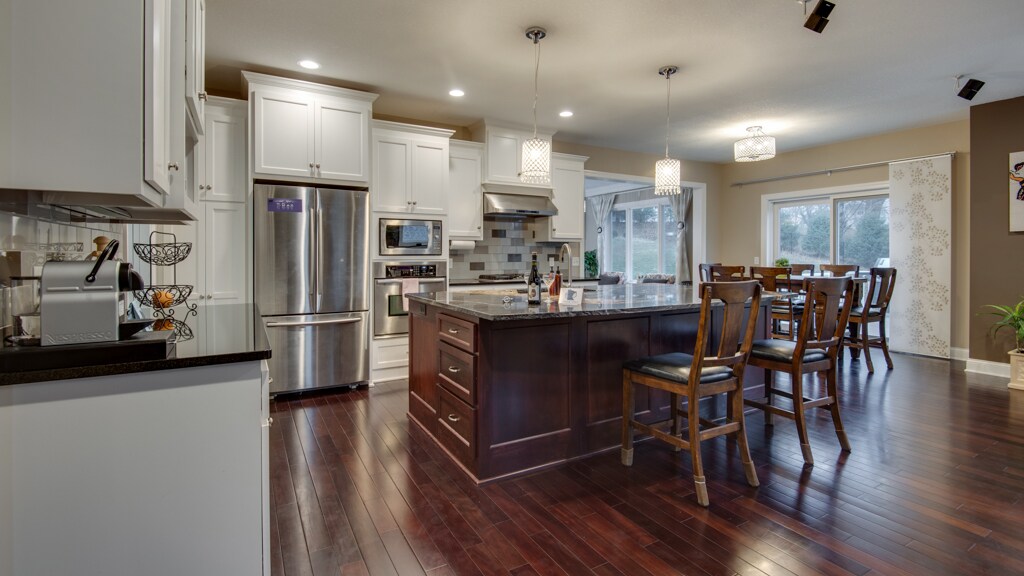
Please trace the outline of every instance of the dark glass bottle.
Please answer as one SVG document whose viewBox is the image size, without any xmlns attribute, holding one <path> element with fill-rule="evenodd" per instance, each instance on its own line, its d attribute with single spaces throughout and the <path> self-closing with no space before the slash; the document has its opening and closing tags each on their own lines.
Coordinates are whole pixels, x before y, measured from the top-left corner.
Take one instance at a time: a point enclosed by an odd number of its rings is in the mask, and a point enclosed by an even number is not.
<svg viewBox="0 0 1024 576">
<path fill-rule="evenodd" d="M 549 296 L 552 298 L 558 297 L 560 295 L 560 291 L 562 282 L 562 277 L 560 271 L 560 267 L 556 267 L 553 280 L 549 288 Z"/>
<path fill-rule="evenodd" d="M 539 273 L 538 268 L 537 253 L 532 254 L 531 270 L 527 282 L 527 301 L 529 305 L 539 305 L 541 301 L 542 280 Z"/>
</svg>

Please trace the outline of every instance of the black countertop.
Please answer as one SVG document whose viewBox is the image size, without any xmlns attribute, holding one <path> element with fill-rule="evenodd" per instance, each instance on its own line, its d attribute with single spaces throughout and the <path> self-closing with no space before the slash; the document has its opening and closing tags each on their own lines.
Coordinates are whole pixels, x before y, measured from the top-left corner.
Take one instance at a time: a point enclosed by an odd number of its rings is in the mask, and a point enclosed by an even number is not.
<svg viewBox="0 0 1024 576">
<path fill-rule="evenodd" d="M 569 307 L 560 305 L 545 298 L 540 306 L 528 306 L 525 295 L 500 294 L 501 287 L 497 287 L 494 293 L 488 293 L 485 288 L 478 291 L 426 293 L 408 295 L 411 301 L 421 301 L 441 308 L 491 321 L 517 320 L 599 315 L 614 315 L 635 312 L 649 312 L 667 310 L 700 309 L 699 299 L 695 301 L 692 287 L 688 285 L 650 284 L 619 284 L 585 288 L 582 305 Z"/>
<path fill-rule="evenodd" d="M 0 349 L 0 385 L 81 378 L 263 360 L 271 357 L 270 345 L 257 308 L 254 304 L 204 304 L 197 307 L 197 315 L 185 317 L 183 308 L 176 309 L 177 324 L 168 355 L 162 359 L 140 352 L 144 347 L 151 352 L 153 347 L 143 340 L 163 342 L 165 337 L 163 332 L 143 332 L 122 343 L 106 343 L 45 347 L 7 347 Z M 198 326 L 201 317 L 205 326 L 216 326 L 224 329 L 200 331 Z M 82 365 L 81 359 L 71 363 L 68 358 L 88 356 L 87 365 Z"/>
</svg>

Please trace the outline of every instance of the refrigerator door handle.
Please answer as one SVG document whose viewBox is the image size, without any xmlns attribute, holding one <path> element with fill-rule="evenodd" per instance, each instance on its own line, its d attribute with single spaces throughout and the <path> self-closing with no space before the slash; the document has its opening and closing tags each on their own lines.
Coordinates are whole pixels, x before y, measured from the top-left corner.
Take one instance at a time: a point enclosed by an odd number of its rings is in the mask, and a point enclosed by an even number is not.
<svg viewBox="0 0 1024 576">
<path fill-rule="evenodd" d="M 321 309 L 323 291 L 321 285 L 321 277 L 319 268 L 323 260 L 320 253 L 323 242 L 322 219 L 322 210 L 320 206 L 319 191 L 318 196 L 316 212 L 316 241 L 317 263 L 314 287 L 316 294 L 316 306 L 315 310 L 320 311 Z"/>
<path fill-rule="evenodd" d="M 341 319 L 300 322 L 267 322 L 265 326 L 269 328 L 276 327 L 312 326 L 323 325 L 355 323 L 362 321 L 362 319 L 360 318 L 345 318 Z"/>
<path fill-rule="evenodd" d="M 318 312 L 319 308 L 316 296 L 316 289 L 318 274 L 318 260 L 319 252 L 317 242 L 317 222 L 316 213 L 317 209 L 314 201 L 309 209 L 309 215 L 310 225 L 308 226 L 309 234 L 309 247 L 308 256 L 310 261 L 309 272 L 311 276 L 310 281 L 310 290 L 309 294 L 311 311 Z"/>
</svg>

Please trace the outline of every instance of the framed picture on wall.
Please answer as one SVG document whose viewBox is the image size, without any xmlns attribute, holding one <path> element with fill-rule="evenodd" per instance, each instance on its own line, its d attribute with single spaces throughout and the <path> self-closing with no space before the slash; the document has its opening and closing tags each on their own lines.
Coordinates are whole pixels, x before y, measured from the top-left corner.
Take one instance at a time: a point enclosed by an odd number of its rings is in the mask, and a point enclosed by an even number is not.
<svg viewBox="0 0 1024 576">
<path fill-rule="evenodd" d="M 1024 232 L 1024 151 L 1009 154 L 1009 228 L 1010 232 Z"/>
</svg>

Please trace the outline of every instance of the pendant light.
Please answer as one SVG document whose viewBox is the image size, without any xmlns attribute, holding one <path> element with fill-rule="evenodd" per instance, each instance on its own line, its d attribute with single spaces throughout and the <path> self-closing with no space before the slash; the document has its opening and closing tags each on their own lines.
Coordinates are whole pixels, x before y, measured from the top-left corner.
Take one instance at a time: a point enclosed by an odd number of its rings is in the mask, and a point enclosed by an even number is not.
<svg viewBox="0 0 1024 576">
<path fill-rule="evenodd" d="M 535 47 L 535 66 L 533 112 L 533 137 L 523 142 L 522 151 L 522 170 L 520 174 L 520 179 L 523 183 L 534 184 L 550 184 L 551 142 L 537 137 L 537 116 L 536 112 L 538 96 L 539 52 L 539 41 L 546 36 L 546 31 L 539 27 L 531 27 L 526 30 L 526 37 L 532 41 Z"/>
<path fill-rule="evenodd" d="M 761 126 L 752 126 L 745 129 L 751 135 L 734 143 L 734 157 L 736 162 L 752 162 L 770 159 L 775 157 L 776 153 L 776 146 L 775 137 L 763 134 Z"/>
<path fill-rule="evenodd" d="M 655 195 L 671 195 L 680 194 L 680 188 L 681 168 L 680 161 L 669 157 L 670 114 L 671 76 L 679 71 L 677 66 L 666 66 L 659 69 L 658 73 L 667 79 L 666 121 L 665 158 L 656 162 L 655 173 Z"/>
</svg>

